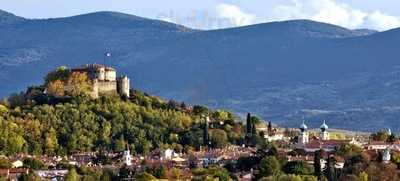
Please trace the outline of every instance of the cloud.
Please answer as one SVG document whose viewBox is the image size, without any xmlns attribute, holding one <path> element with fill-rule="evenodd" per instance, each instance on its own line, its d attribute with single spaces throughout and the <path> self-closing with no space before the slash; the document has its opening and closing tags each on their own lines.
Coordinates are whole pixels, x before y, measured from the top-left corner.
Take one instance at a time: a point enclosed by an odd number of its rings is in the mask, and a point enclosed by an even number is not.
<svg viewBox="0 0 400 181">
<path fill-rule="evenodd" d="M 400 18 L 392 16 L 382 13 L 379 11 L 375 11 L 371 13 L 360 10 L 349 6 L 350 5 L 333 0 L 291 0 L 290 4 L 280 5 L 276 6 L 273 11 L 273 15 L 271 18 L 275 20 L 303 19 L 307 19 L 334 24 L 352 29 L 359 28 L 370 28 L 380 30 L 385 30 L 398 27 L 400 26 Z"/>
<path fill-rule="evenodd" d="M 373 13 L 369 14 L 365 21 L 365 26 L 370 26 L 375 27 L 378 29 L 385 30 L 400 27 L 400 19 L 396 17 L 385 14 L 379 11 L 374 11 Z"/>
<path fill-rule="evenodd" d="M 244 12 L 237 6 L 229 4 L 219 4 L 218 6 L 217 4 L 216 11 L 217 15 L 220 19 L 224 19 L 230 21 L 230 23 L 234 26 L 243 26 L 253 24 L 255 19 L 256 19 L 256 16 Z"/>
</svg>

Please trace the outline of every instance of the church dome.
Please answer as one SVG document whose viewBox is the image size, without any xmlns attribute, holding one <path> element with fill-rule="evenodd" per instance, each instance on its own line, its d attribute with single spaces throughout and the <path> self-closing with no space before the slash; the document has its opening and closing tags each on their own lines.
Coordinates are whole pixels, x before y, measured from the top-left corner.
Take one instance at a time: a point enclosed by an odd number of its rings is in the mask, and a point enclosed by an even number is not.
<svg viewBox="0 0 400 181">
<path fill-rule="evenodd" d="M 304 120 L 303 122 L 300 126 L 299 128 L 302 130 L 305 130 L 309 128 L 307 126 L 304 122 Z"/>
<path fill-rule="evenodd" d="M 328 127 L 326 123 L 325 124 L 325 119 L 323 123 L 320 127 L 320 128 L 325 130 L 329 128 Z"/>
</svg>

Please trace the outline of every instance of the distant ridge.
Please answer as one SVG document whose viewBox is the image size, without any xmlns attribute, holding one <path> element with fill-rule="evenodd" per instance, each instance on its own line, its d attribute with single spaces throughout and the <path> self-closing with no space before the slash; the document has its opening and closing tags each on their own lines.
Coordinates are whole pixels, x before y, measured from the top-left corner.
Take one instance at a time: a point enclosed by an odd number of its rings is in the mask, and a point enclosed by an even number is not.
<svg viewBox="0 0 400 181">
<path fill-rule="evenodd" d="M 0 9 L 0 26 L 8 25 L 17 23 L 21 22 L 25 20 L 24 18 L 20 17 L 8 12 L 4 11 Z"/>
<path fill-rule="evenodd" d="M 344 38 L 370 35 L 378 32 L 378 31 L 366 29 L 352 30 L 335 25 L 326 23 L 313 21 L 311 20 L 300 19 L 298 20 L 278 21 L 276 22 L 264 23 L 252 25 L 241 27 L 224 29 L 220 30 L 214 30 L 217 31 L 223 31 L 221 32 L 232 31 L 240 32 L 245 31 L 254 31 L 259 30 L 263 31 L 267 30 L 271 31 L 275 31 L 274 33 L 288 34 L 292 34 L 295 36 L 301 36 L 317 38 Z"/>
<path fill-rule="evenodd" d="M 55 18 L 61 20 L 65 20 L 76 21 L 80 23 L 92 23 L 90 24 L 99 23 L 104 23 L 108 21 L 110 21 L 107 23 L 112 23 L 110 22 L 115 20 L 114 25 L 129 27 L 131 22 L 132 23 L 136 23 L 135 25 L 139 24 L 151 26 L 155 26 L 159 28 L 170 28 L 170 30 L 176 29 L 182 31 L 193 31 L 192 29 L 179 25 L 159 20 L 150 19 L 137 16 L 124 13 L 115 12 L 111 11 L 99 11 L 101 12 L 97 12 L 80 15 L 68 17 L 64 19 L 65 18 Z"/>
<path fill-rule="evenodd" d="M 204 104 L 214 108 L 229 109 L 241 113 L 253 112 L 265 119 L 273 121 L 283 126 L 296 127 L 299 123 L 299 119 L 305 118 L 310 126 L 319 126 L 322 119 L 328 120 L 332 126 L 341 129 L 353 128 L 362 131 L 373 131 L 383 127 L 391 127 L 395 131 L 400 130 L 397 120 L 400 115 L 400 63 L 398 59 L 400 36 L 400 28 L 382 32 L 370 30 L 351 30 L 334 25 L 307 20 L 295 20 L 260 24 L 241 27 L 207 31 L 195 30 L 164 21 L 154 20 L 116 12 L 99 12 L 71 17 L 50 19 L 22 19 L 11 16 L 21 22 L 4 25 L 0 28 L 0 96 L 6 96 L 13 92 L 22 91 L 25 87 L 42 83 L 43 75 L 58 66 L 65 65 L 72 67 L 83 64 L 104 62 L 103 52 L 108 51 L 113 54 L 105 63 L 116 68 L 131 78 L 132 87 L 160 96 L 195 104 Z"/>
</svg>

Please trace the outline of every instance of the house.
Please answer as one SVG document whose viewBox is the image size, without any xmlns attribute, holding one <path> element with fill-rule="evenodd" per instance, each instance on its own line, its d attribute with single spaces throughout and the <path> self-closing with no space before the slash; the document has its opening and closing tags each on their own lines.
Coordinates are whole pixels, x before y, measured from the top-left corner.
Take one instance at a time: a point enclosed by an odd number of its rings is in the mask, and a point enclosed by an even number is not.
<svg viewBox="0 0 400 181">
<path fill-rule="evenodd" d="M 7 179 L 8 180 L 13 181 L 17 181 L 20 176 L 24 174 L 29 174 L 30 172 L 30 170 L 29 169 L 19 168 L 13 168 L 11 169 L 0 169 L 0 176 L 1 176 Z"/>
<path fill-rule="evenodd" d="M 60 179 L 65 177 L 68 173 L 68 170 L 35 170 L 34 173 L 36 174 L 44 180 L 48 179 L 53 180 L 60 180 Z"/>
<path fill-rule="evenodd" d="M 12 168 L 19 168 L 23 166 L 23 162 L 20 160 L 15 160 L 17 161 L 12 162 Z"/>
<path fill-rule="evenodd" d="M 170 149 L 166 149 L 164 152 L 163 156 L 161 157 L 164 159 L 172 159 L 173 158 L 175 154 L 174 150 Z"/>
<path fill-rule="evenodd" d="M 391 146 L 390 144 L 382 141 L 373 141 L 366 145 L 366 149 L 369 150 L 384 150 L 390 146 Z"/>
</svg>

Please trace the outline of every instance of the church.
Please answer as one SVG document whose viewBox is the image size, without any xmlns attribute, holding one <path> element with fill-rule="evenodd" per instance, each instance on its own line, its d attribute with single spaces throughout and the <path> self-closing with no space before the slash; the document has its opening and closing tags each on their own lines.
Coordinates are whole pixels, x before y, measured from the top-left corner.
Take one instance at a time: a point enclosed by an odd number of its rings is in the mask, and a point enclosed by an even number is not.
<svg viewBox="0 0 400 181">
<path fill-rule="evenodd" d="M 356 144 L 358 143 L 354 140 L 334 140 L 330 139 L 330 134 L 329 136 L 328 128 L 329 128 L 325 121 L 321 124 L 320 129 L 319 136 L 310 138 L 308 128 L 304 121 L 303 122 L 299 127 L 300 133 L 298 137 L 296 148 L 303 149 L 307 152 L 314 152 L 318 150 L 323 149 L 326 151 L 334 151 L 335 147 L 336 147 L 343 144 Z"/>
</svg>

